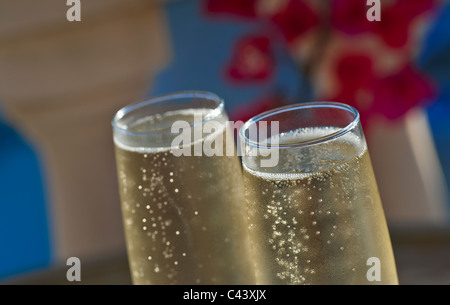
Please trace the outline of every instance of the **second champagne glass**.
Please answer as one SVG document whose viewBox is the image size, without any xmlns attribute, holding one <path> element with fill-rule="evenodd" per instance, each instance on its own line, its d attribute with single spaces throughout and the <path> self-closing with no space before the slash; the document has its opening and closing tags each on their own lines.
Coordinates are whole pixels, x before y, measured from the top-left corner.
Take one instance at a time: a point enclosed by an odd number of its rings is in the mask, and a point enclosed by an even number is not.
<svg viewBox="0 0 450 305">
<path fill-rule="evenodd" d="M 289 106 L 273 110 L 259 115 L 246 122 L 240 131 L 241 145 L 245 153 L 243 157 L 244 175 L 251 241 L 256 269 L 256 280 L 258 284 L 397 284 L 397 274 L 389 234 L 368 151 L 357 111 L 349 106 L 337 103 L 316 102 Z M 271 162 L 267 162 L 267 156 L 271 157 Z"/>
</svg>

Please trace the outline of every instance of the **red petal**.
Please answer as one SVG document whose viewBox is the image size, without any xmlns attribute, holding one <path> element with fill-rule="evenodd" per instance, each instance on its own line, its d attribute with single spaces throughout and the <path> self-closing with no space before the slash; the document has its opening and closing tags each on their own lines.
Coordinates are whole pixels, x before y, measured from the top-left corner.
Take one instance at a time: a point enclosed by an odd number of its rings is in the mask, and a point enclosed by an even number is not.
<svg viewBox="0 0 450 305">
<path fill-rule="evenodd" d="M 414 19 L 421 14 L 433 8 L 434 4 L 434 0 L 399 0 L 394 4 L 386 7 L 382 10 L 381 17 L 382 22 L 375 22 L 375 31 L 384 41 L 389 46 L 395 48 L 400 48 L 405 46 L 409 39 L 409 33 L 411 24 Z"/>
<path fill-rule="evenodd" d="M 382 21 L 380 22 L 376 22 L 375 32 L 379 35 L 388 46 L 395 48 L 400 48 L 406 45 L 408 41 L 409 35 L 409 28 L 413 19 L 413 18 L 404 12 L 402 6 L 397 5 L 393 5 L 383 10 L 381 15 Z"/>
<path fill-rule="evenodd" d="M 415 107 L 423 105 L 435 96 L 435 91 L 430 81 L 411 66 L 407 66 L 396 74 L 383 78 L 377 82 L 374 89 L 375 97 L 375 105 L 378 111 L 386 117 L 390 119 L 395 119 L 403 116 L 406 112 Z"/>
<path fill-rule="evenodd" d="M 367 20 L 367 16 L 366 18 L 368 7 L 366 1 L 360 0 L 333 0 L 331 9 L 332 15 L 332 22 L 334 26 L 341 31 L 350 34 L 357 34 L 369 31 L 373 29 L 374 23 Z"/>
<path fill-rule="evenodd" d="M 256 5 L 259 0 L 206 0 L 205 7 L 207 12 L 211 14 L 220 15 L 235 15 L 245 17 L 252 18 L 256 17 Z"/>
<path fill-rule="evenodd" d="M 436 5 L 436 1 L 434 0 L 397 0 L 397 3 L 394 5 L 401 7 L 402 10 L 404 15 L 406 15 L 410 17 L 415 17 L 421 14 L 430 10 Z"/>
<path fill-rule="evenodd" d="M 276 26 L 280 29 L 282 33 L 288 42 L 288 43 L 292 43 L 298 38 L 319 24 L 319 17 L 315 11 L 301 0 L 290 0 L 289 4 L 281 11 L 275 14 L 272 18 L 272 20 Z"/>
<path fill-rule="evenodd" d="M 232 58 L 226 69 L 226 74 L 232 81 L 249 82 L 256 82 L 267 81 L 272 76 L 274 69 L 274 62 L 271 50 L 270 39 L 266 36 L 256 35 L 258 36 L 247 36 L 238 41 L 233 53 Z"/>
<path fill-rule="evenodd" d="M 353 90 L 356 88 L 367 86 L 373 79 L 373 75 L 372 58 L 365 54 L 353 53 L 355 54 L 346 54 L 340 58 L 336 66 L 336 75 L 340 83 L 343 88 L 349 88 Z"/>
</svg>

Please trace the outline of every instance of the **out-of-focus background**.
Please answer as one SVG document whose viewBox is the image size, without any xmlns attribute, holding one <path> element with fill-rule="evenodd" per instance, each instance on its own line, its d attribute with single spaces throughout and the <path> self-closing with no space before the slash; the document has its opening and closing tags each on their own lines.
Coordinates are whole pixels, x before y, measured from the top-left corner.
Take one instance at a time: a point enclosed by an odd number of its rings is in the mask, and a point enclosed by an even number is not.
<svg viewBox="0 0 450 305">
<path fill-rule="evenodd" d="M 0 282 L 25 283 L 65 283 L 65 261 L 74 255 L 86 263 L 83 283 L 129 283 L 115 169 L 111 120 L 117 109 L 143 98 L 183 90 L 202 90 L 214 92 L 224 98 L 231 120 L 245 120 L 263 111 L 284 105 L 315 100 L 333 100 L 350 104 L 359 109 L 391 234 L 401 283 L 416 284 L 450 284 L 450 195 L 450 5 L 446 1 L 420 0 L 381 1 L 381 22 L 369 22 L 365 16 L 369 7 L 361 0 L 180 0 L 176 1 L 120 0 L 81 0 L 81 21 L 68 22 L 66 14 L 71 7 L 61 0 L 0 0 Z"/>
</svg>

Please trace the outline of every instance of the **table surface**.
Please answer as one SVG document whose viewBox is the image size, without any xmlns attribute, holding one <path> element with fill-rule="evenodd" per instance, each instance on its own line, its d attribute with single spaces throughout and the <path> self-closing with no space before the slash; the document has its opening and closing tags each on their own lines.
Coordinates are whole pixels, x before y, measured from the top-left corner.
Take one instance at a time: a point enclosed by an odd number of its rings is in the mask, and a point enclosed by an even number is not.
<svg viewBox="0 0 450 305">
<path fill-rule="evenodd" d="M 391 236 L 396 262 L 400 285 L 450 285 L 450 229 L 428 229 L 401 229 L 391 230 Z M 82 281 L 77 284 L 94 285 L 126 285 L 131 284 L 131 280 L 129 270 L 126 253 L 118 253 L 105 257 L 82 261 Z M 5 280 L 0 284 L 27 285 L 37 284 L 42 285 L 58 285 L 71 284 L 66 279 L 67 266 L 63 265 L 18 276 Z"/>
</svg>

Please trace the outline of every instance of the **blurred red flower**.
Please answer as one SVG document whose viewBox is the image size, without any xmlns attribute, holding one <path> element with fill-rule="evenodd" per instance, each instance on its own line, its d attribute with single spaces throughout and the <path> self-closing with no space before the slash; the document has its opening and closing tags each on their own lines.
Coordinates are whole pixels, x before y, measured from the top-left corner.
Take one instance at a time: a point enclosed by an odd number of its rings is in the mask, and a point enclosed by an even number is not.
<svg viewBox="0 0 450 305">
<path fill-rule="evenodd" d="M 226 68 L 226 76 L 233 82 L 242 82 L 246 83 L 253 82 L 263 82 L 268 80 L 273 74 L 275 65 L 273 55 L 272 57 L 270 40 L 267 36 L 261 35 L 249 35 L 241 38 L 235 45 L 231 59 Z"/>
<path fill-rule="evenodd" d="M 434 7 L 434 0 L 399 0 L 395 1 L 390 4 L 382 5 L 382 10 L 381 14 L 382 22 L 371 22 L 367 20 L 366 15 L 368 8 L 366 1 L 356 0 L 333 0 L 331 13 L 332 15 L 332 22 L 335 28 L 347 34 L 353 35 L 368 32 L 372 32 L 380 36 L 386 45 L 393 48 L 400 48 L 405 46 L 408 42 L 410 27 L 415 18 L 423 13 L 428 11 Z"/>
<path fill-rule="evenodd" d="M 409 63 L 397 72 L 383 77 L 378 77 L 372 67 L 372 59 L 368 56 L 364 54 L 355 54 L 351 55 L 345 55 L 337 62 L 335 71 L 340 88 L 336 96 L 330 99 L 354 106 L 360 112 L 363 128 L 372 117 L 379 115 L 392 120 L 399 118 L 412 108 L 422 106 L 433 98 L 435 94 L 435 90 L 431 82 Z"/>
<path fill-rule="evenodd" d="M 226 78 L 231 82 L 245 84 L 266 82 L 273 78 L 276 67 L 275 54 L 271 51 L 281 43 L 284 50 L 288 51 L 305 77 L 311 77 L 312 86 L 335 100 L 352 105 L 359 110 L 363 126 L 374 116 L 381 116 L 392 120 L 402 117 L 410 109 L 423 105 L 433 97 L 434 89 L 429 80 L 419 70 L 412 66 L 414 52 L 413 37 L 420 33 L 419 27 L 414 27 L 424 14 L 437 6 L 437 0 L 399 0 L 381 1 L 381 21 L 370 22 L 367 18 L 368 6 L 366 0 L 330 0 L 326 2 L 307 0 L 205 0 L 208 14 L 244 17 L 257 21 L 263 35 L 252 35 L 241 38 L 234 47 L 232 55 L 225 69 Z M 252 102 L 234 110 L 235 117 L 245 121 L 256 114 L 288 103 L 275 94 Z M 363 50 L 371 47 L 370 53 L 358 52 L 348 50 Z M 313 78 L 323 72 L 327 73 L 325 78 Z M 375 69 L 375 62 L 377 68 L 383 67 L 383 73 Z M 329 47 L 333 52 L 322 51 Z M 285 39 L 277 39 L 279 34 Z M 351 43 L 352 47 L 347 47 L 347 42 Z M 342 56 L 335 56 L 338 51 Z"/>
</svg>

